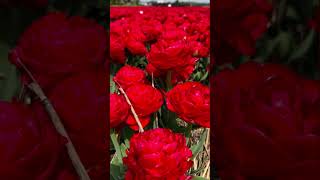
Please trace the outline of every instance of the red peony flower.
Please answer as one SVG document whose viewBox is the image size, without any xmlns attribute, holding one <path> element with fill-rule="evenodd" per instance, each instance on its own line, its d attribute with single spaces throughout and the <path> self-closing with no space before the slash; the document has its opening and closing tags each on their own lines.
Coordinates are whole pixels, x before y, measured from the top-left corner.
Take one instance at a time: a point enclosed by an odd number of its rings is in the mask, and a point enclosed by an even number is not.
<svg viewBox="0 0 320 180">
<path fill-rule="evenodd" d="M 129 110 L 129 106 L 125 100 L 123 96 L 116 94 L 110 94 L 110 128 L 114 128 L 116 127 L 123 122 L 126 121 L 128 114 Z"/>
<path fill-rule="evenodd" d="M 229 70 L 223 71 L 213 77 L 214 128 L 215 154 L 217 166 L 222 179 L 292 179 L 296 180 L 307 179 L 319 179 L 320 155 L 319 157 L 320 143 L 320 82 L 303 79 L 286 68 L 279 65 L 268 64 L 262 65 L 255 63 L 247 63 L 240 66 L 240 68 L 234 71 Z"/>
<path fill-rule="evenodd" d="M 204 58 L 209 56 L 209 48 L 205 47 L 204 44 L 201 43 L 196 41 L 192 41 L 194 42 L 191 42 L 191 46 L 193 47 L 193 56 L 198 57 L 204 57 Z"/>
<path fill-rule="evenodd" d="M 123 66 L 117 73 L 114 78 L 114 81 L 118 82 L 123 89 L 127 89 L 129 87 L 134 84 L 140 83 L 144 83 L 148 80 L 146 80 L 146 76 L 143 70 L 139 68 L 133 66 L 125 65 L 127 66 Z"/>
<path fill-rule="evenodd" d="M 231 52 L 233 58 L 240 54 L 247 55 L 253 55 L 255 52 L 255 48 L 256 40 L 261 37 L 263 33 L 267 30 L 268 19 L 267 15 L 271 12 L 272 8 L 267 0 L 246 0 L 242 1 L 232 0 L 226 0 L 222 1 L 217 1 L 213 3 L 213 13 L 215 25 L 213 29 L 214 33 L 213 41 L 213 45 L 215 60 L 220 64 L 235 60 L 229 58 Z"/>
<path fill-rule="evenodd" d="M 111 47 L 111 49 L 117 49 L 117 53 L 113 50 L 110 52 L 112 57 L 115 56 L 119 56 L 122 51 L 124 52 L 125 48 L 133 55 L 145 55 L 147 51 L 146 47 L 144 43 L 145 42 L 147 41 L 147 37 L 145 35 L 142 31 L 137 23 L 133 21 L 128 21 L 124 19 L 125 20 L 113 22 L 110 24 L 110 28 L 111 34 L 112 39 L 116 39 L 121 41 L 117 43 L 123 43 L 121 44 L 125 46 L 123 48 L 120 52 L 120 48 L 119 44 L 116 44 L 116 48 Z"/>
<path fill-rule="evenodd" d="M 193 51 L 191 47 L 187 42 L 183 41 L 173 43 L 169 43 L 162 41 L 153 45 L 150 52 L 147 56 L 148 64 L 146 69 L 149 74 L 154 74 L 154 77 L 165 76 L 167 72 L 171 71 L 172 75 L 172 83 L 175 84 L 180 81 L 184 81 L 189 78 L 193 71 L 195 67 L 196 61 L 199 59 L 193 57 Z"/>
<path fill-rule="evenodd" d="M 188 169 L 192 166 L 192 161 L 189 159 L 192 157 L 192 153 L 190 149 L 186 146 L 186 141 L 184 136 L 180 134 L 176 134 L 171 131 L 172 130 L 159 128 L 155 129 L 136 134 L 130 139 L 130 147 L 127 152 L 127 156 L 123 160 L 124 163 L 128 168 L 125 179 L 128 180 L 154 180 L 167 179 L 184 180 L 187 178 L 186 173 Z"/>
<path fill-rule="evenodd" d="M 110 175 L 109 169 L 106 168 L 107 159 L 107 155 L 105 155 L 104 163 L 101 163 L 94 167 L 90 168 L 90 170 L 88 171 L 89 177 L 90 175 L 91 180 L 102 180 L 107 179 Z"/>
<path fill-rule="evenodd" d="M 145 44 L 143 42 L 135 40 L 131 38 L 127 38 L 126 41 L 126 46 L 129 51 L 134 55 L 138 55 L 142 56 L 146 54 L 147 52 L 147 50 Z"/>
<path fill-rule="evenodd" d="M 135 84 L 131 86 L 126 90 L 126 93 L 132 105 L 135 110 L 138 117 L 143 127 L 147 126 L 150 121 L 150 115 L 155 112 L 162 106 L 163 102 L 163 97 L 160 91 L 154 88 L 150 85 L 142 84 Z M 130 128 L 134 130 L 138 130 L 138 126 L 135 119 L 134 118 L 132 113 L 130 113 L 126 122 L 129 126 Z"/>
<path fill-rule="evenodd" d="M 115 37 L 117 36 L 110 35 L 110 56 L 112 61 L 117 63 L 124 64 L 126 61 L 125 49 L 125 45 L 120 38 Z"/>
<path fill-rule="evenodd" d="M 91 71 L 89 72 L 84 72 L 64 80 L 49 93 L 49 98 L 70 135 L 71 140 L 72 140 L 81 159 L 87 169 L 94 167 L 101 163 L 103 166 L 107 150 L 107 118 L 106 114 L 107 110 L 107 97 L 106 90 L 108 86 L 106 73 L 102 71 Z"/>
<path fill-rule="evenodd" d="M 196 59 L 192 57 L 193 52 L 188 43 L 184 41 L 180 41 L 173 43 L 168 43 L 164 41 L 160 41 L 152 46 L 150 51 L 148 55 L 147 56 L 148 63 L 152 64 L 156 69 L 163 71 L 168 71 L 177 69 L 185 66 L 191 63 L 195 65 Z"/>
<path fill-rule="evenodd" d="M 194 64 L 190 64 L 186 66 L 185 67 L 176 69 L 173 73 L 172 71 L 171 78 L 171 83 L 174 85 L 180 82 L 184 82 L 185 81 L 188 79 L 189 79 L 190 75 L 193 73 L 195 66 Z"/>
<path fill-rule="evenodd" d="M 62 137 L 58 135 L 49 123 L 41 119 L 37 119 L 31 108 L 19 103 L 14 103 L 0 102 L 0 175 L 1 179 L 19 180 L 20 179 L 50 179 L 51 176 L 55 175 L 55 171 L 59 164 L 59 158 L 62 153 L 64 145 Z"/>
<path fill-rule="evenodd" d="M 78 176 L 72 172 L 69 171 L 71 170 L 66 169 L 62 169 L 59 173 L 58 171 L 57 180 L 77 180 L 78 178 Z"/>
<path fill-rule="evenodd" d="M 126 91 L 126 93 L 132 104 L 138 116 L 145 117 L 143 116 L 148 116 L 155 112 L 160 108 L 163 103 L 163 97 L 160 91 L 150 85 L 142 84 L 136 84 L 129 87 Z"/>
<path fill-rule="evenodd" d="M 152 41 L 157 40 L 157 38 L 161 35 L 162 31 L 162 25 L 159 21 L 152 19 L 148 19 L 150 20 L 146 20 L 142 22 L 141 23 L 141 31 L 145 34 L 147 42 L 148 41 Z"/>
<path fill-rule="evenodd" d="M 105 58 L 107 36 L 104 27 L 91 20 L 85 19 L 79 16 L 69 17 L 61 13 L 51 13 L 36 21 L 24 32 L 19 41 L 17 47 L 15 47 L 11 53 L 10 58 L 11 62 L 21 68 L 21 64 L 17 61 L 21 60 L 34 75 L 36 79 L 40 83 L 41 87 L 45 88 L 52 87 L 54 83 L 68 75 L 84 71 L 89 69 L 93 69 L 103 65 Z M 24 80 L 28 79 L 24 73 Z"/>
<path fill-rule="evenodd" d="M 169 110 L 176 113 L 180 118 L 190 123 L 198 124 L 198 125 L 209 128 L 210 126 L 210 91 L 208 87 L 201 84 L 197 82 L 188 82 L 176 85 L 173 89 L 168 92 L 166 96 L 166 104 Z"/>
<path fill-rule="evenodd" d="M 166 41 L 167 42 L 173 42 L 181 40 L 186 40 L 187 36 L 187 34 L 184 30 L 178 29 L 177 28 L 175 25 L 174 28 L 170 27 L 163 32 L 161 36 L 161 39 Z"/>
<path fill-rule="evenodd" d="M 147 64 L 146 69 L 147 73 L 154 76 L 154 77 L 158 77 L 166 75 L 164 74 L 166 73 L 162 72 L 154 67 L 152 64 Z"/>
<path fill-rule="evenodd" d="M 139 127 L 132 113 L 130 113 L 126 121 L 126 123 L 132 130 L 137 131 L 139 130 Z M 142 127 L 146 127 L 149 124 L 150 120 L 150 116 L 145 116 L 143 117 L 138 117 L 140 122 L 142 126 Z"/>
</svg>

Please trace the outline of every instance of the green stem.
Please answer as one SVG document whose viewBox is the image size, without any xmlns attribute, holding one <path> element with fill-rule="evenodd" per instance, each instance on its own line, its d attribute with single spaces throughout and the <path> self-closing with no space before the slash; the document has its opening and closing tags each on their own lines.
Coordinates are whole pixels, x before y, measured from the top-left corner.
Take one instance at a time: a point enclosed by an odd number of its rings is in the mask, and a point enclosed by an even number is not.
<svg viewBox="0 0 320 180">
<path fill-rule="evenodd" d="M 154 114 L 154 122 L 153 127 L 155 128 L 159 128 L 159 124 L 158 115 L 156 111 Z"/>
<path fill-rule="evenodd" d="M 171 81 L 172 77 L 172 71 L 168 71 L 166 77 L 166 85 L 167 91 L 171 90 L 172 89 L 172 85 Z"/>
<path fill-rule="evenodd" d="M 122 157 L 123 159 L 121 152 L 120 146 L 117 139 L 116 134 L 117 133 L 113 130 L 111 130 L 111 135 L 110 133 L 111 140 L 116 150 L 116 154 L 118 158 L 120 163 L 122 164 Z"/>
<path fill-rule="evenodd" d="M 191 135 L 192 128 L 192 124 L 188 124 L 187 129 L 185 134 L 186 138 L 186 143 L 188 146 L 189 142 Z"/>
</svg>

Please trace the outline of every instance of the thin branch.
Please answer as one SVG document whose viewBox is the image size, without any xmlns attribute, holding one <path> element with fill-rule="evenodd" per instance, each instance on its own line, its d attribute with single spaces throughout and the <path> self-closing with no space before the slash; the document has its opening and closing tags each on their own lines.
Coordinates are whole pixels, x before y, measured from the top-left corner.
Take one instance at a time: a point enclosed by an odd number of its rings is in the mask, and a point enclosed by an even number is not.
<svg viewBox="0 0 320 180">
<path fill-rule="evenodd" d="M 19 98 L 18 96 L 19 100 L 22 100 L 24 98 L 25 92 L 25 85 L 23 84 L 21 88 L 19 94 Z"/>
<path fill-rule="evenodd" d="M 154 77 L 153 73 L 151 74 L 152 80 L 152 87 L 154 87 Z"/>
<path fill-rule="evenodd" d="M 64 145 L 66 145 L 67 151 L 70 158 L 75 169 L 81 180 L 90 180 L 90 178 L 84 166 L 81 161 L 71 140 L 60 119 L 48 98 L 45 95 L 41 88 L 32 74 L 20 60 L 18 58 L 18 61 L 20 64 L 30 77 L 32 79 L 33 83 L 29 84 L 29 88 L 38 96 L 45 107 L 46 110 L 49 115 L 52 122 L 59 134 L 66 138 L 69 141 Z"/>
<path fill-rule="evenodd" d="M 201 176 L 202 177 L 206 178 L 206 176 L 205 176 L 207 173 L 210 167 L 210 161 L 208 161 L 204 170 Z"/>
<path fill-rule="evenodd" d="M 206 142 L 204 145 L 204 146 L 206 150 L 208 155 L 210 155 L 209 151 L 210 143 L 210 128 L 205 128 L 207 129 L 207 133 Z"/>
<path fill-rule="evenodd" d="M 156 111 L 155 113 L 155 119 L 156 127 L 154 128 L 159 128 L 159 121 L 158 116 Z"/>
<path fill-rule="evenodd" d="M 198 165 L 197 167 L 198 164 L 198 161 L 195 157 L 193 166 L 194 170 L 197 170 Z"/>
<path fill-rule="evenodd" d="M 203 177 L 207 177 L 204 175 L 211 173 L 207 171 L 209 170 L 208 169 L 210 168 L 210 151 L 209 153 L 210 149 L 209 151 L 210 143 L 210 128 L 207 128 L 207 133 L 206 142 L 204 146 L 205 148 L 205 150 L 209 158 L 209 161 L 208 161 L 204 170 L 201 176 Z"/>
<path fill-rule="evenodd" d="M 127 95 L 119 83 L 115 80 L 113 81 L 117 84 L 119 88 L 118 88 L 122 94 L 123 94 L 125 98 L 127 103 L 129 104 L 130 108 L 135 120 L 136 120 L 136 124 L 137 123 L 139 128 L 139 132 L 144 132 L 143 126 L 142 125 L 137 114 L 136 115 L 136 111 L 135 111 L 131 102 Z"/>
</svg>

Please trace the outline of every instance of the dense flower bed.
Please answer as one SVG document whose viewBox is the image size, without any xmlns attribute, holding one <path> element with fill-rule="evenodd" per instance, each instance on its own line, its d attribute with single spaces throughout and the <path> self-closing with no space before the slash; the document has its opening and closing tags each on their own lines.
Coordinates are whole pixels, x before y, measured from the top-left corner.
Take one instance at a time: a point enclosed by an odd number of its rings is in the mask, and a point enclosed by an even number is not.
<svg viewBox="0 0 320 180">
<path fill-rule="evenodd" d="M 111 7 L 110 21 L 110 55 L 111 63 L 110 68 L 111 78 L 110 111 L 111 137 L 113 145 L 111 152 L 113 156 L 111 163 L 111 177 L 121 176 L 128 180 L 133 179 L 188 179 L 197 174 L 207 177 L 209 173 L 201 171 L 196 173 L 198 168 L 191 168 L 194 160 L 200 151 L 197 147 L 203 146 L 209 132 L 210 124 L 210 98 L 208 73 L 210 40 L 209 7 Z M 191 133 L 196 131 L 201 132 L 200 138 L 191 143 Z M 203 168 L 208 164 L 209 159 L 207 155 Z"/>
</svg>

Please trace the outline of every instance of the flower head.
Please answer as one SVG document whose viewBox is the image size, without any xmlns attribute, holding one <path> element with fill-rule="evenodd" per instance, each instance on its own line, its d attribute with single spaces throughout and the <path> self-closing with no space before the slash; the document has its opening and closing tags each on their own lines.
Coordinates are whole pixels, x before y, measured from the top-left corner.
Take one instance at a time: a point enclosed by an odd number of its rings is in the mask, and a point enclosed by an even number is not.
<svg viewBox="0 0 320 180">
<path fill-rule="evenodd" d="M 215 93 L 213 97 L 214 121 L 216 127 L 213 132 L 215 133 L 215 150 L 218 164 L 221 174 L 221 178 L 232 179 L 239 177 L 245 178 L 254 177 L 258 179 L 266 177 L 273 179 L 320 179 L 318 171 L 320 162 L 320 157 L 318 153 L 320 149 L 320 83 L 317 81 L 307 80 L 299 76 L 284 66 L 273 64 L 246 63 L 242 65 L 236 70 L 226 70 L 221 72 L 213 78 L 213 92 Z"/>
<path fill-rule="evenodd" d="M 58 135 L 49 122 L 42 119 L 38 119 L 37 117 L 30 107 L 27 107 L 26 105 L 14 102 L 15 103 L 0 102 L 0 169 L 1 179 L 48 179 L 55 174 L 58 163 L 63 150 L 64 144 L 62 137 Z"/>
<path fill-rule="evenodd" d="M 120 84 L 120 85 L 123 89 L 127 89 L 129 87 L 134 84 L 140 83 L 144 83 L 148 80 L 146 80 L 146 76 L 143 70 L 133 66 L 125 65 L 127 66 L 123 66 L 117 73 L 114 78 L 114 82 L 115 81 Z"/>
<path fill-rule="evenodd" d="M 112 128 L 116 127 L 126 120 L 129 112 L 129 106 L 122 95 L 114 94 L 110 94 L 110 128 Z"/>
<path fill-rule="evenodd" d="M 107 35 L 104 27 L 93 21 L 79 16 L 68 17 L 62 13 L 49 13 L 49 14 L 37 20 L 29 27 L 27 29 L 20 38 L 17 46 L 12 51 L 10 55 L 10 59 L 12 63 L 21 68 L 20 60 L 33 73 L 36 79 L 40 84 L 42 88 L 48 89 L 49 87 L 53 87 L 56 82 L 68 75 L 76 73 L 101 66 L 102 66 L 105 60 L 106 43 Z M 28 82 L 28 76 L 23 74 L 23 80 Z"/>
<path fill-rule="evenodd" d="M 136 179 L 145 180 L 176 179 L 181 180 L 186 178 L 186 173 L 188 169 L 192 166 L 192 161 L 189 159 L 192 157 L 192 153 L 190 149 L 186 146 L 186 140 L 184 136 L 180 134 L 173 133 L 171 130 L 167 129 L 158 128 L 134 135 L 130 140 L 130 147 L 127 152 L 127 156 L 123 160 L 128 169 L 126 175 L 126 180 L 132 180 Z"/>
<path fill-rule="evenodd" d="M 197 82 L 187 82 L 185 83 L 176 85 L 173 89 L 168 92 L 166 96 L 166 102 L 168 109 L 176 113 L 182 119 L 190 123 L 197 124 L 204 127 L 210 127 L 210 91 L 208 87 L 201 84 Z"/>
</svg>

